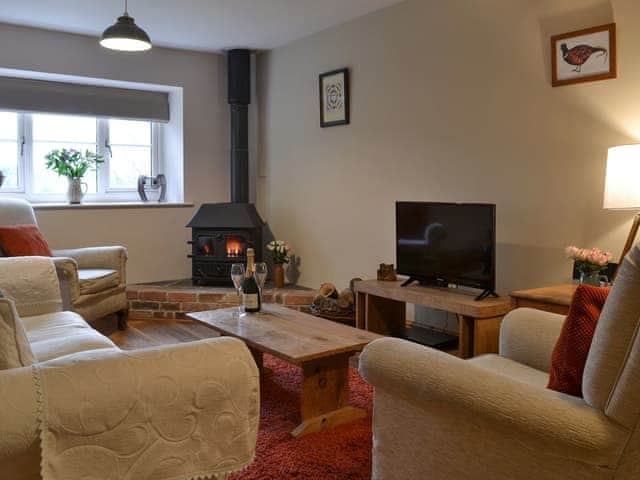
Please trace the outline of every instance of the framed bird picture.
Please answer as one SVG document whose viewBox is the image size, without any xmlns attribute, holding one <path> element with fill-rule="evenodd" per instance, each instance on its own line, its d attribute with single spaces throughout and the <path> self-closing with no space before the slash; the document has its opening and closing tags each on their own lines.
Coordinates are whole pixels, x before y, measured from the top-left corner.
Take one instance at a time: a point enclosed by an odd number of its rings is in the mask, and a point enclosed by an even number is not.
<svg viewBox="0 0 640 480">
<path fill-rule="evenodd" d="M 320 116 L 320 123 L 322 128 L 349 124 L 350 120 L 349 74 L 349 70 L 346 68 L 324 73 L 319 76 Z"/>
<path fill-rule="evenodd" d="M 554 36 L 551 38 L 552 82 L 553 87 L 584 82 L 616 78 L 617 74 L 616 55 L 616 30 L 614 23 Z"/>
</svg>

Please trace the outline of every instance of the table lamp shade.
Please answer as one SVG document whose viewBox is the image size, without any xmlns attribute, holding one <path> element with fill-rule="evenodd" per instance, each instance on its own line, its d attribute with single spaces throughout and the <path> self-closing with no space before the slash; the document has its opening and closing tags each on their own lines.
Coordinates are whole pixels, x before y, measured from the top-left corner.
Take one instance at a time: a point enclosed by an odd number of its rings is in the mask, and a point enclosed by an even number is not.
<svg viewBox="0 0 640 480">
<path fill-rule="evenodd" d="M 640 144 L 613 147 L 608 150 L 604 199 L 604 209 L 640 209 Z"/>
</svg>

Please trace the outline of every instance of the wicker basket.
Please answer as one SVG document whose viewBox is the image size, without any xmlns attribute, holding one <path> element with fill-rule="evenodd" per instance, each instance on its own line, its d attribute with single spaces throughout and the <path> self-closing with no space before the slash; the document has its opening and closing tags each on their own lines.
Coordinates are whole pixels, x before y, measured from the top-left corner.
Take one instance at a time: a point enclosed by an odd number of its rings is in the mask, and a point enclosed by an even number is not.
<svg viewBox="0 0 640 480">
<path fill-rule="evenodd" d="M 323 311 L 316 306 L 311 304 L 310 310 L 313 315 L 322 318 L 351 326 L 355 326 L 355 311 L 335 312 L 329 312 Z"/>
</svg>

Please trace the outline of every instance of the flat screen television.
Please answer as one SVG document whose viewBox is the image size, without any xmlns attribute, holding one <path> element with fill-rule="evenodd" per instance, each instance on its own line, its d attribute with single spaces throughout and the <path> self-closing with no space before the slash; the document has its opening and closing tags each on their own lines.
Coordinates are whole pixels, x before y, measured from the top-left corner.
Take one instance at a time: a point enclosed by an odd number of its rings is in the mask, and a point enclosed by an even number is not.
<svg viewBox="0 0 640 480">
<path fill-rule="evenodd" d="M 409 202 L 396 202 L 396 262 L 398 274 L 409 276 L 409 282 L 415 280 L 425 284 L 455 284 L 484 290 L 482 299 L 490 294 L 495 295 L 495 229 L 496 208 L 495 204 L 460 203 Z"/>
</svg>

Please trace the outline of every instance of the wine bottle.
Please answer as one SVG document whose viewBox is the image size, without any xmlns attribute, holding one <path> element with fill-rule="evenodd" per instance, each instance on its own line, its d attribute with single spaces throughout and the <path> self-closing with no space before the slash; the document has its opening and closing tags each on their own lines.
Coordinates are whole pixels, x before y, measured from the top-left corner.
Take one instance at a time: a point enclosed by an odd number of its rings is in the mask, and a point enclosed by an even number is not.
<svg viewBox="0 0 640 480">
<path fill-rule="evenodd" d="M 244 282 L 242 286 L 243 296 L 243 306 L 245 311 L 251 313 L 259 312 L 261 308 L 261 301 L 259 289 L 254 275 L 255 267 L 254 263 L 255 257 L 254 249 L 248 247 L 247 252 L 247 265 Z"/>
</svg>

